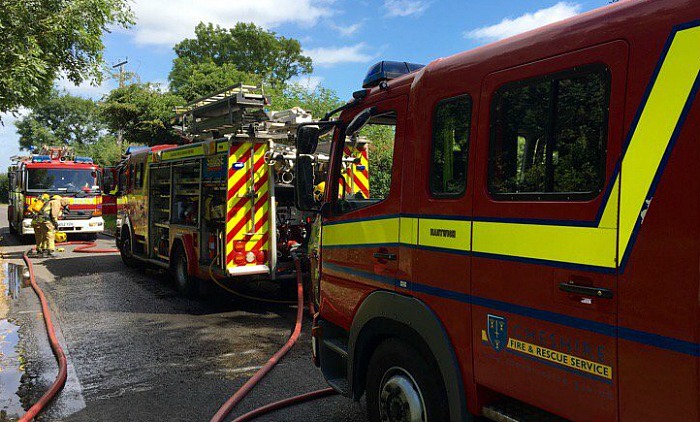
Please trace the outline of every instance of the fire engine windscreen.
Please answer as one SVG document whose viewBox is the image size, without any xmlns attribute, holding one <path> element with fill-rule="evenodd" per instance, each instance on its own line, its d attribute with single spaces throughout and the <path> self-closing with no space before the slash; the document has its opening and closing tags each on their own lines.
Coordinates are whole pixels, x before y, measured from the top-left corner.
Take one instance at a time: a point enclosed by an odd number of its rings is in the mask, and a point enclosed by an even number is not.
<svg viewBox="0 0 700 422">
<path fill-rule="evenodd" d="M 93 170 L 57 169 L 28 169 L 27 190 L 30 191 L 78 193 L 99 193 L 100 190 L 97 173 Z"/>
</svg>

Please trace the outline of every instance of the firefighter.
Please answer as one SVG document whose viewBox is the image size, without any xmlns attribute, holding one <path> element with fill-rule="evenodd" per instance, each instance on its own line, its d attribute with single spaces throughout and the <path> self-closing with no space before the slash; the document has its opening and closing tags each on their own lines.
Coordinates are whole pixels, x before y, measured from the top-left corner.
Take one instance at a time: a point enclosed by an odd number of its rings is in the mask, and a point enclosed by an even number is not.
<svg viewBox="0 0 700 422">
<path fill-rule="evenodd" d="M 55 250 L 55 239 L 56 229 L 58 226 L 58 221 L 62 216 L 62 212 L 63 208 L 66 204 L 66 200 L 59 195 L 54 195 L 44 206 L 42 210 L 42 225 L 44 241 L 43 255 L 47 257 L 53 257 Z"/>
<path fill-rule="evenodd" d="M 43 194 L 34 200 L 30 207 L 30 210 L 32 214 L 32 227 L 34 230 L 36 246 L 36 252 L 38 255 L 42 254 L 45 246 L 45 237 L 43 223 L 43 217 L 42 210 L 50 198 L 48 194 Z"/>
</svg>

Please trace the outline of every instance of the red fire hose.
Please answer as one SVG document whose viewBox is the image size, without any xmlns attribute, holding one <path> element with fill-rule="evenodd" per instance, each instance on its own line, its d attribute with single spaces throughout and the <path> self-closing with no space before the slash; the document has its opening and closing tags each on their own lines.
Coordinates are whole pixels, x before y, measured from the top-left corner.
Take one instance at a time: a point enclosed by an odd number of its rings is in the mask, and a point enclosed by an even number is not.
<svg viewBox="0 0 700 422">
<path fill-rule="evenodd" d="M 59 243 L 56 245 L 80 245 L 73 250 L 73 252 L 78 253 L 117 253 L 121 251 L 115 248 L 105 249 L 94 249 L 98 246 L 96 242 L 88 241 L 70 241 L 66 242 Z"/>
<path fill-rule="evenodd" d="M 252 389 L 279 361 L 291 348 L 296 342 L 300 334 L 303 319 L 304 303 L 304 297 L 301 266 L 299 259 L 295 258 L 297 277 L 297 315 L 294 329 L 286 344 L 271 357 L 265 365 L 225 402 L 211 420 L 213 422 L 223 421 L 226 417 L 235 407 Z M 59 372 L 57 378 L 46 393 L 20 418 L 18 422 L 28 422 L 34 419 L 48 404 L 64 386 L 67 378 L 67 362 L 64 351 L 57 340 L 48 305 L 44 293 L 36 282 L 32 262 L 25 251 L 23 258 L 28 267 L 31 285 L 40 300 L 50 343 L 59 364 Z M 245 414 L 235 419 L 234 422 L 244 422 L 273 411 L 301 403 L 337 394 L 332 388 L 326 388 L 268 404 Z M 118 252 L 118 249 L 93 249 L 98 245 L 94 242 L 71 241 L 62 243 L 60 245 L 81 245 L 73 251 L 80 253 L 107 253 Z"/>
<path fill-rule="evenodd" d="M 67 377 L 67 361 L 63 350 L 56 337 L 55 331 L 47 302 L 44 294 L 40 287 L 36 284 L 32 262 L 29 258 L 26 251 L 23 255 L 23 259 L 27 265 L 29 272 L 29 278 L 31 286 L 39 298 L 46 327 L 50 343 L 59 365 L 59 372 L 54 382 L 48 390 L 19 420 L 21 422 L 27 422 L 33 420 L 56 395 L 64 387 Z"/>
<path fill-rule="evenodd" d="M 297 276 L 297 311 L 295 327 L 286 344 L 273 355 L 264 366 L 260 369 L 238 390 L 226 401 L 212 418 L 211 422 L 222 422 L 226 417 L 235 407 L 279 361 L 291 348 L 295 343 L 300 335 L 303 318 L 304 304 L 304 297 L 301 266 L 299 258 L 294 257 Z M 249 412 L 235 419 L 234 422 L 240 422 L 247 421 L 272 411 L 304 402 L 332 395 L 337 394 L 331 387 L 272 403 Z"/>
<path fill-rule="evenodd" d="M 31 286 L 39 298 L 50 344 L 58 363 L 59 367 L 58 375 L 53 383 L 40 399 L 19 419 L 19 422 L 28 422 L 34 419 L 55 397 L 63 388 L 67 379 L 67 360 L 64 352 L 60 344 L 57 339 L 49 307 L 44 293 L 36 282 L 34 273 L 33 264 L 27 252 L 23 252 L 23 259 L 27 266 L 29 273 L 29 278 Z M 72 241 L 61 243 L 61 245 L 82 245 L 75 249 L 74 252 L 85 253 L 104 253 L 119 252 L 115 249 L 91 249 L 98 245 L 94 242 L 88 242 Z"/>
</svg>

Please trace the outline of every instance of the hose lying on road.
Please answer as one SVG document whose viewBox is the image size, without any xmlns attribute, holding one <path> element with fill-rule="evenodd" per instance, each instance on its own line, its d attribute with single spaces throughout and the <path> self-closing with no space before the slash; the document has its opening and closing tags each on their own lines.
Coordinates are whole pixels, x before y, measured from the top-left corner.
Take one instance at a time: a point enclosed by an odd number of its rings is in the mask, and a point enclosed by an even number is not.
<svg viewBox="0 0 700 422">
<path fill-rule="evenodd" d="M 274 411 L 299 404 L 304 402 L 339 394 L 331 387 L 300 395 L 274 402 L 251 411 L 234 419 L 233 422 L 245 422 Z"/>
<path fill-rule="evenodd" d="M 30 285 L 37 295 L 40 301 L 43 316 L 50 344 L 58 363 L 59 367 L 58 375 L 52 385 L 44 394 L 19 420 L 19 422 L 28 422 L 34 419 L 55 397 L 63 388 L 67 379 L 67 360 L 64 352 L 57 338 L 50 311 L 46 298 L 43 291 L 36 282 L 32 260 L 28 257 L 28 252 L 23 252 L 23 259 L 27 266 L 29 274 Z M 89 249 L 97 246 L 95 242 L 85 242 L 74 241 L 61 243 L 61 245 L 82 245 L 75 249 L 74 252 L 85 253 L 107 253 L 118 252 L 118 250 L 110 249 Z"/>
<path fill-rule="evenodd" d="M 50 343 L 59 365 L 59 369 L 58 374 L 54 382 L 49 389 L 19 420 L 19 422 L 27 422 L 33 420 L 56 395 L 64 387 L 67 377 L 67 360 L 64 352 L 56 337 L 55 331 L 47 302 L 43 292 L 36 282 L 32 262 L 26 251 L 23 255 L 23 259 L 27 265 L 29 272 L 29 278 L 31 286 L 39 298 L 46 327 Z"/>
<path fill-rule="evenodd" d="M 286 344 L 273 355 L 264 366 L 260 369 L 238 390 L 226 401 L 212 418 L 210 422 L 221 422 L 252 389 L 279 361 L 291 348 L 297 340 L 300 334 L 303 320 L 304 302 L 304 297 L 300 259 L 296 256 L 294 258 L 297 276 L 297 311 L 295 327 Z M 247 413 L 236 419 L 235 422 L 242 422 L 270 412 L 276 410 L 303 402 L 331 395 L 336 394 L 335 390 L 328 388 L 286 399 L 278 402 L 272 403 Z M 212 275 L 212 279 L 216 281 Z"/>
<path fill-rule="evenodd" d="M 117 253 L 121 251 L 115 248 L 105 249 L 94 249 L 98 246 L 96 242 L 88 241 L 69 241 L 67 242 L 58 243 L 57 245 L 63 246 L 64 245 L 80 245 L 73 250 L 73 252 L 78 253 Z"/>
</svg>

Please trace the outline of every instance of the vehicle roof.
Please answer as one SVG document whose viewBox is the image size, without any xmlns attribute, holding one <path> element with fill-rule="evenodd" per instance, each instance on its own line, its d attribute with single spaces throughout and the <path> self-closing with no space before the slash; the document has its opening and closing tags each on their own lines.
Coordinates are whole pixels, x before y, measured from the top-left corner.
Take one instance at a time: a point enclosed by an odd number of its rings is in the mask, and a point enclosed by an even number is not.
<svg viewBox="0 0 700 422">
<path fill-rule="evenodd" d="M 432 61 L 421 70 L 389 81 L 384 89 L 378 86 L 370 89 L 367 101 L 380 98 L 387 98 L 393 93 L 400 94 L 402 86 L 411 85 L 412 90 L 419 84 L 442 85 L 459 85 L 459 78 L 454 78 L 453 73 L 458 72 L 462 75 L 474 74 L 478 77 L 490 73 L 588 47 L 613 40 L 627 38 L 630 30 L 654 19 L 669 22 L 669 26 L 674 23 L 668 16 L 678 15 L 677 9 L 697 7 L 694 0 L 622 0 L 570 18 L 496 42 Z"/>
</svg>

